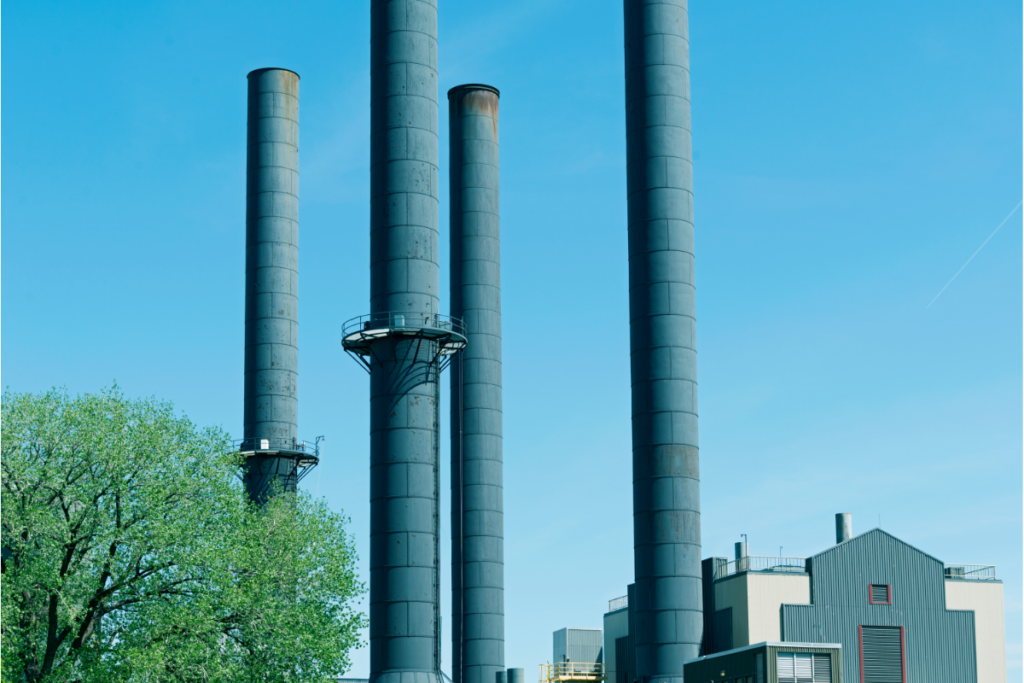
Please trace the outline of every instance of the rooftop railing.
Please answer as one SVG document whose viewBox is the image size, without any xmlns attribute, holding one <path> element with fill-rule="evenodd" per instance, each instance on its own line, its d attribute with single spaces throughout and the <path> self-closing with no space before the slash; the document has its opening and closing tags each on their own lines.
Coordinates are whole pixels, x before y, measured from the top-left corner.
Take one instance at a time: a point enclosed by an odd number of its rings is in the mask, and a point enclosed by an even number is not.
<svg viewBox="0 0 1024 683">
<path fill-rule="evenodd" d="M 793 557 L 753 556 L 747 556 L 739 559 L 720 564 L 715 570 L 715 579 L 720 579 L 735 574 L 747 572 L 798 573 L 804 573 L 806 569 L 806 559 Z"/>
<path fill-rule="evenodd" d="M 619 610 L 624 609 L 628 607 L 628 595 L 623 596 L 609 600 L 608 607 L 608 612 L 613 612 Z"/>
<path fill-rule="evenodd" d="M 944 571 L 945 578 L 950 579 L 975 580 L 985 580 L 992 581 L 996 580 L 995 565 L 951 564 L 944 564 Z"/>
<path fill-rule="evenodd" d="M 605 667 L 604 663 L 585 663 L 567 661 L 551 664 L 540 664 L 540 683 L 580 682 L 591 683 L 600 683 L 606 679 Z"/>
</svg>

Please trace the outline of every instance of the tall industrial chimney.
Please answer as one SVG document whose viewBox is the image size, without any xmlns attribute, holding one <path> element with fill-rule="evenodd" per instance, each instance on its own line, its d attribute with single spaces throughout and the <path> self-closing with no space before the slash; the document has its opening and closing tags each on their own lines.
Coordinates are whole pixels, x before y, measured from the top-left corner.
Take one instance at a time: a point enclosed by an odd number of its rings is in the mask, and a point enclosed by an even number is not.
<svg viewBox="0 0 1024 683">
<path fill-rule="evenodd" d="M 632 407 L 636 654 L 637 676 L 644 681 L 682 681 L 683 662 L 698 656 L 703 632 L 698 450 L 693 215 L 687 15 L 687 0 L 624 0 Z"/>
<path fill-rule="evenodd" d="M 370 314 L 347 322 L 343 328 L 343 348 L 364 363 L 370 374 L 370 683 L 441 683 L 439 591 L 439 374 L 448 355 L 466 346 L 458 324 L 438 313 L 439 266 L 437 48 L 437 12 L 435 0 L 371 0 Z"/>
<path fill-rule="evenodd" d="M 465 321 L 468 348 L 452 366 L 451 383 L 452 581 L 452 683 L 492 683 L 504 670 L 502 427 L 502 380 L 500 290 L 498 89 L 472 83 L 448 91 L 450 140 L 450 290 L 452 315 Z"/>
<path fill-rule="evenodd" d="M 273 489 L 295 492 L 299 480 L 318 460 L 318 445 L 301 442 L 297 436 L 298 326 L 299 76 L 288 69 L 266 68 L 248 73 L 246 244 L 246 278 L 243 441 L 237 446 L 246 457 L 244 485 L 252 501 L 264 502 Z"/>
</svg>

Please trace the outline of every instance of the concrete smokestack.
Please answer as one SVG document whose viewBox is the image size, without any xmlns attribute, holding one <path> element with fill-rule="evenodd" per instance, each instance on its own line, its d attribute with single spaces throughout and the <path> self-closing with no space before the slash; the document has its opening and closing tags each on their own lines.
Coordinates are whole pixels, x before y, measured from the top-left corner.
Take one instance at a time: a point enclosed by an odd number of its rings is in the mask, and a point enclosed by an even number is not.
<svg viewBox="0 0 1024 683">
<path fill-rule="evenodd" d="M 264 501 L 272 486 L 295 492 L 301 467 L 315 463 L 315 456 L 304 456 L 304 446 L 297 440 L 298 322 L 299 75 L 286 69 L 258 69 L 248 75 L 246 246 L 246 282 L 243 439 L 240 450 L 247 455 L 244 483 L 251 500 Z"/>
<path fill-rule="evenodd" d="M 686 0 L 624 0 L 629 258 L 633 444 L 636 655 L 637 676 L 643 680 L 682 681 L 683 662 L 698 656 L 703 632 L 698 447 L 693 217 L 687 14 Z"/>
<path fill-rule="evenodd" d="M 838 544 L 848 540 L 853 537 L 852 522 L 852 513 L 838 513 L 835 515 L 836 529 L 836 543 Z"/>
<path fill-rule="evenodd" d="M 500 289 L 498 90 L 488 85 L 472 84 L 455 87 L 448 92 L 450 137 L 450 290 L 452 315 L 465 321 L 468 345 L 460 360 L 455 360 L 451 373 L 452 591 L 452 683 L 489 683 L 504 674 L 502 429 L 502 379 Z"/>
</svg>

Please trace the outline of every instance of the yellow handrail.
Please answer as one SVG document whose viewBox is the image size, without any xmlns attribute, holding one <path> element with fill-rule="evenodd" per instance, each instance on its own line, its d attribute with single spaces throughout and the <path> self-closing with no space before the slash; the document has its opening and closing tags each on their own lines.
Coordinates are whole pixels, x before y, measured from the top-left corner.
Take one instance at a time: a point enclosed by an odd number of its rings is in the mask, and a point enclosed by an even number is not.
<svg viewBox="0 0 1024 683">
<path fill-rule="evenodd" d="M 602 682 L 606 680 L 605 664 L 601 663 L 584 663 L 567 661 L 553 664 L 540 664 L 540 683 L 559 683 L 569 681 Z"/>
</svg>

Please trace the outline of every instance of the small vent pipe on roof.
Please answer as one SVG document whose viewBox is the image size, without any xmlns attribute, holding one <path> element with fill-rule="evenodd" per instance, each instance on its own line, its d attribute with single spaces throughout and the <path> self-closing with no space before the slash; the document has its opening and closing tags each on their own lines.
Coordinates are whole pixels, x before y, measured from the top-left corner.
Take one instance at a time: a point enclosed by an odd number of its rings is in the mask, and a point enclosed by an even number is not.
<svg viewBox="0 0 1024 683">
<path fill-rule="evenodd" d="M 852 517 L 851 513 L 838 513 L 835 515 L 836 527 L 836 543 L 838 544 L 848 540 L 852 537 L 853 533 L 852 528 Z"/>
</svg>

